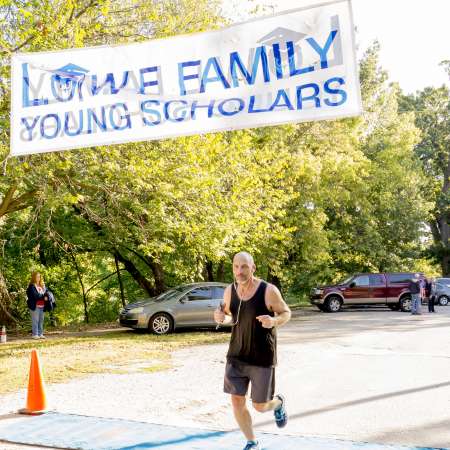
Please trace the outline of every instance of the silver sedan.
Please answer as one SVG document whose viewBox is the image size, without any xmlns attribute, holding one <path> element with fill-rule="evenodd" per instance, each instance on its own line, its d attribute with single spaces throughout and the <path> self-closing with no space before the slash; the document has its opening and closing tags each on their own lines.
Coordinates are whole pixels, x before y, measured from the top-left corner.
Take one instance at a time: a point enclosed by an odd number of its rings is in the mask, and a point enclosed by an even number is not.
<svg viewBox="0 0 450 450">
<path fill-rule="evenodd" d="M 128 305 L 120 311 L 119 321 L 122 326 L 138 329 L 147 329 L 152 332 L 159 335 L 167 334 L 178 328 L 187 327 L 216 327 L 213 315 L 214 311 L 223 300 L 223 294 L 227 284 L 216 282 L 203 282 L 183 285 L 168 290 L 157 297 L 145 299 Z M 224 323 L 224 327 L 229 326 Z"/>
<path fill-rule="evenodd" d="M 450 301 L 450 278 L 436 278 L 432 285 L 432 289 L 431 293 L 435 298 L 435 304 L 438 304 L 442 306 L 447 306 Z"/>
</svg>

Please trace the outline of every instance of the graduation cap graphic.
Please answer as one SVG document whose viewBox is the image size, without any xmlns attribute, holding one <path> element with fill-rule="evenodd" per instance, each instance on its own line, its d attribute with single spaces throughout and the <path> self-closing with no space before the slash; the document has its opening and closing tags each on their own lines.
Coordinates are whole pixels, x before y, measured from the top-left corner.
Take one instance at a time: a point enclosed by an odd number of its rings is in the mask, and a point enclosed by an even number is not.
<svg viewBox="0 0 450 450">
<path fill-rule="evenodd" d="M 83 77 L 90 71 L 77 65 L 70 63 L 69 63 L 58 69 L 51 71 L 61 78 L 72 79 L 78 79 Z"/>
<path fill-rule="evenodd" d="M 281 44 L 290 41 L 294 43 L 294 44 L 304 38 L 307 34 L 290 29 L 282 27 L 277 27 L 267 34 L 260 38 L 257 42 L 268 47 L 267 51 L 269 55 L 273 54 L 272 44 L 276 44 Z M 276 71 L 278 77 L 288 66 L 288 60 L 284 59 L 283 61 L 275 61 L 275 64 L 269 66 L 269 70 L 273 73 Z M 287 53 L 287 49 L 284 46 L 278 50 L 280 53 L 285 55 Z"/>
<path fill-rule="evenodd" d="M 297 42 L 304 38 L 308 34 L 306 34 L 289 29 L 282 27 L 278 27 L 258 40 L 257 42 L 266 45 L 271 45 L 277 43 L 288 41 Z"/>
<path fill-rule="evenodd" d="M 83 82 L 85 75 L 90 71 L 74 64 L 70 63 L 57 69 L 53 70 L 52 81 L 51 80 L 53 93 L 59 97 L 64 95 L 67 101 L 73 97 L 75 88 L 78 84 Z"/>
</svg>

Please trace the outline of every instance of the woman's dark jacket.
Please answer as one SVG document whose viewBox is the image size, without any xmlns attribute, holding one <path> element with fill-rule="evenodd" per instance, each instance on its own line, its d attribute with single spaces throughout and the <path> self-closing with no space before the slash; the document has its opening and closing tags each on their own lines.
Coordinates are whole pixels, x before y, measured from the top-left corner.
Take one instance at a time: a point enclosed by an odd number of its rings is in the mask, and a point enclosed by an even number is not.
<svg viewBox="0 0 450 450">
<path fill-rule="evenodd" d="M 41 294 L 38 291 L 35 285 L 31 283 L 28 287 L 26 292 L 27 296 L 27 302 L 28 308 L 32 311 L 36 310 L 36 305 L 37 301 L 44 298 L 45 293 Z"/>
<path fill-rule="evenodd" d="M 27 289 L 26 294 L 27 292 L 27 304 L 29 309 L 33 311 L 36 309 L 36 305 L 38 300 L 47 297 L 47 301 L 45 303 L 44 308 L 44 312 L 48 312 L 53 310 L 56 306 L 56 302 L 53 293 L 47 288 L 44 293 L 40 294 L 34 284 L 30 284 Z"/>
</svg>

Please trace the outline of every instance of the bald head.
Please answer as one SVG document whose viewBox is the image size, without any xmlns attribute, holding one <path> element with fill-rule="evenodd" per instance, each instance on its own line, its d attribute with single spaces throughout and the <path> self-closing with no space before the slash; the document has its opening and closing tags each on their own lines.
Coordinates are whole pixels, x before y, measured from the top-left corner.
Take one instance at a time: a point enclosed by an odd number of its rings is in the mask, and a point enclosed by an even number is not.
<svg viewBox="0 0 450 450">
<path fill-rule="evenodd" d="M 240 252 L 234 255 L 233 262 L 233 272 L 236 282 L 240 284 L 248 283 L 253 277 L 253 273 L 255 272 L 256 268 L 252 255 L 247 252 Z"/>
<path fill-rule="evenodd" d="M 254 260 L 251 254 L 247 253 L 249 252 L 241 251 L 243 252 L 239 252 L 234 255 L 233 262 L 237 260 L 243 260 L 247 261 L 249 265 L 254 265 Z"/>
</svg>

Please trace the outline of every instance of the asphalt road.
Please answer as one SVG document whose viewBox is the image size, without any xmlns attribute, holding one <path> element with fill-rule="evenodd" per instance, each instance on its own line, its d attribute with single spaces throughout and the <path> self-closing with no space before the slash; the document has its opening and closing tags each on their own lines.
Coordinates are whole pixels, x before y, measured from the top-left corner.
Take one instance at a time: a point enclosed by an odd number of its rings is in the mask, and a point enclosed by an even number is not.
<svg viewBox="0 0 450 450">
<path fill-rule="evenodd" d="M 332 437 L 361 441 L 450 448 L 450 307 L 436 307 L 436 313 L 417 316 L 376 307 L 345 310 L 336 314 L 321 313 L 306 317 L 295 317 L 280 334 L 280 349 L 282 356 L 278 380 L 287 387 L 290 409 L 290 428 L 301 434 Z M 299 367 L 283 372 L 283 360 L 290 360 L 292 354 Z"/>
<path fill-rule="evenodd" d="M 294 312 L 291 322 L 279 330 L 279 366 L 277 370 L 277 390 L 285 395 L 290 419 L 284 433 L 378 443 L 450 448 L 450 307 L 436 307 L 436 313 L 416 316 L 379 307 L 347 309 L 335 314 L 322 313 L 313 309 Z M 82 380 L 74 380 L 67 384 L 48 386 L 48 395 L 57 411 L 105 417 L 117 417 L 159 423 L 217 427 L 228 429 L 235 427 L 227 396 L 220 393 L 226 345 L 220 344 L 201 348 L 195 347 L 176 352 L 173 360 L 175 367 L 170 371 L 143 374 L 131 372 L 127 375 L 101 375 Z M 263 415 L 252 412 L 257 430 L 279 432 L 269 414 Z M 19 395 L 0 398 L 0 417 L 24 402 Z M 15 450 L 30 449 L 30 446 L 9 446 L 0 442 L 0 449 Z M 110 401 L 108 394 L 114 389 L 114 402 Z"/>
</svg>

